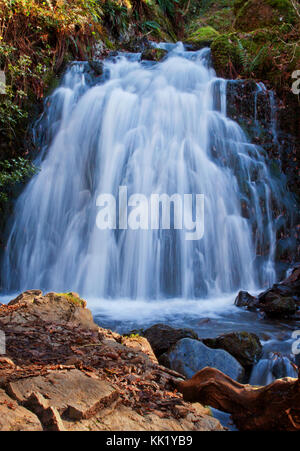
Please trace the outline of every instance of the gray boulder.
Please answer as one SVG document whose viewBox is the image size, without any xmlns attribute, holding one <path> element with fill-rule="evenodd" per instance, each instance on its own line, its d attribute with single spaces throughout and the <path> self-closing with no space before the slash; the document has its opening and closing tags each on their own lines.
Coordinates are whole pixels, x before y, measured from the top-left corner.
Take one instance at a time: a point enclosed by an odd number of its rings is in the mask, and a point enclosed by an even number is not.
<svg viewBox="0 0 300 451">
<path fill-rule="evenodd" d="M 244 369 L 237 360 L 226 351 L 218 349 L 211 349 L 198 340 L 188 338 L 184 338 L 179 341 L 173 346 L 169 352 L 163 355 L 164 365 L 190 378 L 197 372 L 206 367 L 212 367 L 221 371 L 233 379 L 238 381 L 242 381 L 244 374 Z"/>
<path fill-rule="evenodd" d="M 168 325 L 164 324 L 155 324 L 149 328 L 144 331 L 143 335 L 149 342 L 157 358 L 158 358 L 163 354 L 169 351 L 172 346 L 181 339 L 186 338 L 198 339 L 198 335 L 192 330 L 187 328 L 176 329 Z"/>
</svg>

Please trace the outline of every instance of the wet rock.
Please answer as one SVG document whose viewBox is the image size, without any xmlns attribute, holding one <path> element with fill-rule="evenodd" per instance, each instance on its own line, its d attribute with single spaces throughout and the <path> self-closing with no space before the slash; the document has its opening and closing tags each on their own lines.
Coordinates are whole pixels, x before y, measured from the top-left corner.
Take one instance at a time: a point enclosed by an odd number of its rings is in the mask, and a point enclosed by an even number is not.
<svg viewBox="0 0 300 451">
<path fill-rule="evenodd" d="M 239 363 L 245 368 L 253 366 L 254 364 L 258 362 L 262 354 L 262 346 L 258 337 L 256 334 L 245 332 L 232 332 L 234 333 L 225 334 L 213 339 L 204 339 L 203 342 L 205 345 L 210 347 L 214 349 L 223 349 L 229 353 L 236 358 Z"/>
<path fill-rule="evenodd" d="M 289 276 L 279 284 L 275 284 L 269 289 L 260 294 L 258 297 L 259 302 L 258 307 L 270 317 L 279 318 L 283 318 L 293 316 L 297 311 L 300 304 L 300 266 L 298 263 L 292 270 Z"/>
<path fill-rule="evenodd" d="M 43 431 L 42 426 L 37 416 L 33 413 L 22 406 L 19 406 L 16 401 L 12 399 L 0 388 L 0 431 Z"/>
<path fill-rule="evenodd" d="M 249 310 L 252 311 L 256 311 L 257 309 L 257 302 L 258 302 L 256 297 L 252 296 L 247 292 L 245 291 L 240 291 L 237 296 L 234 303 L 237 307 L 245 307 Z"/>
<path fill-rule="evenodd" d="M 190 378 L 197 372 L 206 367 L 216 368 L 233 379 L 241 381 L 244 375 L 244 369 L 236 359 L 226 351 L 219 349 L 212 349 L 208 347 L 200 341 L 188 338 L 184 338 L 175 344 L 168 353 L 164 354 L 165 363 L 168 363 L 168 367 L 182 374 L 188 378 Z"/>
<path fill-rule="evenodd" d="M 125 43 L 124 42 L 124 47 L 128 52 L 137 53 L 141 53 L 150 48 L 151 44 L 149 40 L 145 37 L 138 37 L 134 36 L 132 39 Z"/>
<path fill-rule="evenodd" d="M 169 350 L 175 343 L 184 338 L 198 339 L 198 335 L 192 330 L 187 328 L 176 329 L 164 324 L 156 324 L 145 330 L 143 335 L 147 338 L 157 358 Z"/>
<path fill-rule="evenodd" d="M 277 296 L 270 292 L 270 296 L 264 298 L 264 301 L 260 301 L 259 307 L 261 311 L 263 311 L 268 317 L 273 318 L 284 318 L 292 316 L 295 314 L 298 308 L 293 298 L 289 297 L 283 297 Z"/>
<path fill-rule="evenodd" d="M 89 63 L 90 66 L 97 76 L 101 76 L 103 73 L 103 62 L 98 60 L 90 60 Z"/>
<path fill-rule="evenodd" d="M 141 57 L 142 60 L 147 60 L 152 61 L 159 62 L 164 59 L 168 52 L 167 51 L 163 49 L 153 48 L 149 48 L 145 50 L 144 50 Z"/>
</svg>

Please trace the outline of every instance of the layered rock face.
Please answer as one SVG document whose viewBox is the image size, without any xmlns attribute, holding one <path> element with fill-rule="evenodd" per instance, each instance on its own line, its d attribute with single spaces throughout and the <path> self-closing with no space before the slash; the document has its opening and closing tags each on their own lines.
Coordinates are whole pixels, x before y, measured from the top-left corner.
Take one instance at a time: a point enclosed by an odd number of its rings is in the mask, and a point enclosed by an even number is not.
<svg viewBox="0 0 300 451">
<path fill-rule="evenodd" d="M 5 333 L 6 355 L 0 356 L 0 430 L 153 430 L 176 431 L 203 430 L 222 430 L 220 423 L 210 415 L 210 411 L 198 403 L 192 405 L 183 401 L 182 396 L 174 391 L 176 380 L 184 378 L 176 372 L 159 365 L 148 341 L 143 336 L 124 337 L 96 325 L 93 321 L 91 313 L 76 293 L 59 294 L 51 293 L 44 296 L 40 290 L 32 290 L 22 294 L 8 304 L 0 306 L 0 329 Z"/>
</svg>

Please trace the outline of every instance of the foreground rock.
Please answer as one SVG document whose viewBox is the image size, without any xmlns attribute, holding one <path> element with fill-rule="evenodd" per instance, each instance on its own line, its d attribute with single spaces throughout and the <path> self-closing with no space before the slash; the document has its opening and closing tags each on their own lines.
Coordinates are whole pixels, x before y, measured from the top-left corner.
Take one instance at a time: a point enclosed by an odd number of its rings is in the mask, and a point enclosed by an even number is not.
<svg viewBox="0 0 300 451">
<path fill-rule="evenodd" d="M 193 330 L 185 328 L 177 329 L 174 328 L 165 324 L 156 324 L 145 330 L 143 334 L 150 344 L 157 358 L 166 352 L 181 339 L 186 338 L 198 339 L 198 336 Z"/>
<path fill-rule="evenodd" d="M 42 431 L 42 426 L 37 416 L 33 413 L 25 408 L 21 406 L 7 395 L 4 390 L 0 389 L 0 431 Z"/>
<path fill-rule="evenodd" d="M 96 325 L 93 321 L 91 312 L 85 308 L 85 304 L 76 293 L 61 294 L 51 293 L 44 296 L 41 291 L 33 290 L 24 293 L 7 305 L 0 306 L 0 328 L 5 334 L 7 355 L 0 358 L 0 430 L 48 430 L 53 431 L 76 430 L 168 430 L 172 431 L 205 430 L 222 430 L 220 423 L 210 415 L 209 410 L 200 404 L 192 405 L 183 401 L 182 396 L 174 391 L 176 382 L 182 376 L 176 372 L 158 365 L 156 358 L 147 340 L 142 337 L 123 337 Z"/>
<path fill-rule="evenodd" d="M 223 349 L 229 353 L 238 360 L 243 367 L 247 368 L 252 366 L 258 362 L 262 354 L 262 346 L 258 337 L 256 334 L 245 332 L 232 332 L 234 333 L 225 334 L 213 339 L 204 339 L 203 342 L 205 345 L 215 349 Z"/>
<path fill-rule="evenodd" d="M 300 431 L 300 377 L 297 379 L 289 378 L 279 379 L 269 385 L 259 388 L 240 384 L 224 374 L 217 370 L 212 368 L 206 368 L 196 374 L 190 380 L 178 382 L 178 389 L 182 393 L 186 401 L 204 403 L 228 413 L 232 414 L 232 418 L 237 427 L 241 430 Z"/>
<path fill-rule="evenodd" d="M 190 378 L 198 371 L 206 367 L 211 367 L 216 368 L 223 372 L 235 380 L 242 380 L 244 373 L 244 369 L 234 357 L 224 350 L 218 349 L 212 349 L 206 346 L 201 341 L 186 338 L 177 342 L 175 346 L 166 354 L 164 356 L 165 364 L 170 368 Z"/>
</svg>

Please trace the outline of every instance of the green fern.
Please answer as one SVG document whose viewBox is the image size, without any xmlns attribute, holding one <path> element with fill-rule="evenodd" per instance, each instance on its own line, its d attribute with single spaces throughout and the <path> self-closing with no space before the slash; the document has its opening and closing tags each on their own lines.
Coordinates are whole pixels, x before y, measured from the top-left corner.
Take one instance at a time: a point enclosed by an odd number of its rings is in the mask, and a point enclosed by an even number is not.
<svg viewBox="0 0 300 451">
<path fill-rule="evenodd" d="M 241 65 L 242 65 L 243 69 L 246 74 L 250 74 L 254 72 L 260 65 L 264 59 L 267 47 L 267 45 L 263 46 L 255 56 L 252 60 L 252 58 L 251 54 L 250 56 L 247 50 L 239 39 L 237 39 L 238 53 Z"/>
</svg>

